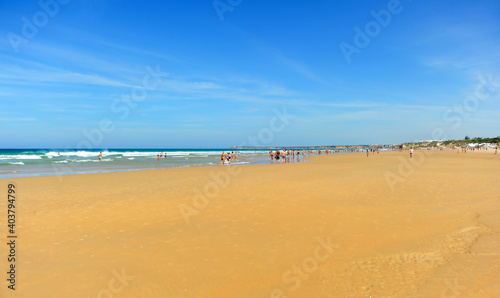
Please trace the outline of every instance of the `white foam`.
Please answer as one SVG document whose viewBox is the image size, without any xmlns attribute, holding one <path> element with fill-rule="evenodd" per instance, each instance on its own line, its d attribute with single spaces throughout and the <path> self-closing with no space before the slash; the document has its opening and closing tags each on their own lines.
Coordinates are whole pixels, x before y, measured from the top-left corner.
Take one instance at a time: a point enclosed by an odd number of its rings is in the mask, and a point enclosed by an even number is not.
<svg viewBox="0 0 500 298">
<path fill-rule="evenodd" d="M 22 162 L 12 162 L 8 164 L 15 165 L 26 165 Z"/>
<path fill-rule="evenodd" d="M 84 151 L 71 151 L 53 152 L 52 151 L 45 154 L 45 155 L 50 158 L 61 156 L 67 156 L 88 157 L 96 157 L 100 154 L 98 152 Z"/>
<path fill-rule="evenodd" d="M 7 160 L 11 159 L 20 160 L 28 160 L 43 159 L 39 156 L 35 155 L 0 155 L 0 160 Z"/>
<path fill-rule="evenodd" d="M 156 151 L 132 151 L 128 152 L 106 151 L 102 151 L 103 156 L 113 156 L 118 155 L 117 159 L 121 156 L 126 157 L 155 157 L 160 154 L 161 150 Z M 78 151 L 51 151 L 45 154 L 48 158 L 52 158 L 61 156 L 82 157 L 97 157 L 100 153 L 96 151 L 84 151 L 80 150 Z M 199 157 L 218 156 L 222 152 L 210 151 L 176 151 L 172 152 L 163 152 L 169 156 L 195 156 Z"/>
<path fill-rule="evenodd" d="M 155 157 L 160 153 L 158 152 L 116 152 L 116 154 L 120 154 L 124 156 L 125 157 L 149 157 L 147 156 Z"/>
</svg>

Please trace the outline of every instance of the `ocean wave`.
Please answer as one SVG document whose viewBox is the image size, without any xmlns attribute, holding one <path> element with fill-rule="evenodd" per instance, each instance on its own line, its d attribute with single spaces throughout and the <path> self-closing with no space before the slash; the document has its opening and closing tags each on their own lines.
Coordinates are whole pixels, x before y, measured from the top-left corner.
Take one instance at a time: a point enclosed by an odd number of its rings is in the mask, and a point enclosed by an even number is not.
<svg viewBox="0 0 500 298">
<path fill-rule="evenodd" d="M 124 157 L 155 157 L 162 152 L 167 154 L 167 156 L 194 156 L 201 157 L 216 156 L 220 155 L 222 151 L 167 151 L 161 151 L 163 150 L 154 151 L 93 151 L 78 150 L 76 151 L 52 151 L 42 154 L 43 157 L 51 158 L 64 156 L 69 157 L 96 157 L 102 152 L 103 156 Z"/>
<path fill-rule="evenodd" d="M 100 154 L 98 152 L 88 151 L 68 151 L 56 152 L 52 151 L 44 154 L 48 157 L 51 158 L 64 156 L 67 157 L 96 157 Z"/>
<path fill-rule="evenodd" d="M 26 165 L 22 162 L 11 162 L 8 164 L 15 165 Z"/>
<path fill-rule="evenodd" d="M 140 152 L 134 151 L 136 152 L 120 152 L 122 153 L 119 153 L 125 157 L 155 157 L 161 152 Z"/>
<path fill-rule="evenodd" d="M 102 152 L 105 161 L 117 160 L 122 158 L 132 160 L 134 160 L 129 158 L 142 159 L 155 159 L 160 154 L 161 150 L 155 150 L 141 151 L 137 150 L 123 151 L 117 151 L 113 150 L 109 151 L 105 150 L 101 151 L 93 150 L 64 150 L 58 151 L 54 150 L 46 151 L 43 150 L 39 151 L 28 151 L 18 152 L 18 154 L 1 154 L 0 159 L 7 162 L 11 161 L 32 160 L 40 160 L 61 161 L 56 163 L 78 162 L 82 163 L 89 162 L 98 162 L 98 158 L 99 152 Z M 227 150 L 208 150 L 198 151 L 185 150 L 177 151 L 167 150 L 162 152 L 167 155 L 167 159 L 171 158 L 183 160 L 189 160 L 193 158 L 211 158 L 220 156 L 222 151 L 227 152 Z"/>
<path fill-rule="evenodd" d="M 18 155 L 0 155 L 0 160 L 11 160 L 13 159 L 18 160 L 22 159 L 26 160 L 43 159 L 39 156 L 35 155 L 25 155 L 22 154 Z"/>
</svg>

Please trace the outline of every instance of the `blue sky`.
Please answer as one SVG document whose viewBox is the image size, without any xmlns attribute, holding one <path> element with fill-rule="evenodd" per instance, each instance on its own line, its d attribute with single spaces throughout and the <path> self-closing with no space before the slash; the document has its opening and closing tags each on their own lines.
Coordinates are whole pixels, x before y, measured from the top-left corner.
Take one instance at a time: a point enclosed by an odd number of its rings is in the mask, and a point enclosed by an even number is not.
<svg viewBox="0 0 500 298">
<path fill-rule="evenodd" d="M 78 148 L 90 144 L 96 148 L 217 148 L 238 145 L 268 133 L 254 145 L 268 146 L 283 145 L 384 144 L 435 138 L 433 132 L 439 129 L 445 138 L 500 135 L 500 1 L 351 1 L 250 1 L 246 0 L 142 1 L 43 0 L 46 10 L 36 1 L 0 1 L 0 148 Z M 269 125 L 277 110 L 293 116 L 277 130 Z M 160 72 L 159 79 L 143 85 L 148 76 L 147 68 Z M 356 52 L 346 56 L 341 47 L 344 43 Z M 99 124 L 105 120 L 113 129 L 103 130 Z M 373 13 L 383 17 L 378 22 Z"/>
</svg>

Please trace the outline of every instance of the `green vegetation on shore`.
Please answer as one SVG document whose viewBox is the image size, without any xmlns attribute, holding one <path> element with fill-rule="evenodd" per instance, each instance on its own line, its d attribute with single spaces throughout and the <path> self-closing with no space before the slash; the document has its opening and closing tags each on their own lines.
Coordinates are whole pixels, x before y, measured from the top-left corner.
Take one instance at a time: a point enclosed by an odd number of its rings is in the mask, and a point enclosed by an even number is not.
<svg viewBox="0 0 500 298">
<path fill-rule="evenodd" d="M 483 144 L 487 143 L 492 144 L 500 144 L 500 137 L 486 138 L 479 137 L 471 138 L 466 137 L 466 138 L 459 140 L 452 140 L 428 141 L 414 142 L 402 143 L 406 147 L 417 147 L 415 148 L 424 147 L 455 147 L 453 146 L 460 147 L 465 146 L 468 144 Z"/>
</svg>

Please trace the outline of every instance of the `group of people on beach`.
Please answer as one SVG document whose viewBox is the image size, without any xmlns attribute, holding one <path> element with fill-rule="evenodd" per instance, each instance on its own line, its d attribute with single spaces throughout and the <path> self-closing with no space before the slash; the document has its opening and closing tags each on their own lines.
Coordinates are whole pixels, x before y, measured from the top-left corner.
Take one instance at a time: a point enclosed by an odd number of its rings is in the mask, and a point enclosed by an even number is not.
<svg viewBox="0 0 500 298">
<path fill-rule="evenodd" d="M 375 153 L 379 154 L 380 153 L 380 149 L 376 148 L 378 149 L 371 148 L 367 148 L 366 151 L 366 155 L 368 158 L 370 153 L 375 154 Z"/>
<path fill-rule="evenodd" d="M 273 164 L 275 159 L 277 164 L 278 163 L 279 163 L 281 159 L 281 163 L 294 162 L 296 157 L 298 162 L 300 162 L 300 155 L 302 155 L 304 159 L 305 158 L 306 152 L 305 150 L 299 151 L 301 150 L 294 150 L 276 149 L 275 151 L 271 150 L 270 149 L 269 153 L 271 160 L 271 164 L 272 162 Z M 312 154 L 312 150 L 308 150 L 307 155 Z"/>
<path fill-rule="evenodd" d="M 232 164 L 231 163 L 231 159 L 237 160 L 237 156 L 236 152 L 226 152 L 228 153 L 222 152 L 221 157 L 221 165 L 225 165 L 226 160 L 228 165 Z"/>
<path fill-rule="evenodd" d="M 314 155 L 315 152 L 312 150 L 299 149 L 295 150 L 276 149 L 275 151 L 269 149 L 269 154 L 272 164 L 275 160 L 277 164 L 278 163 L 300 162 L 300 157 L 304 158 Z M 221 157 L 221 165 L 230 165 L 232 160 L 238 159 L 236 152 L 231 152 L 222 152 Z M 327 148 L 323 150 L 326 155 L 331 153 L 348 152 L 360 152 L 360 149 L 333 150 Z M 366 148 L 366 156 L 368 157 L 370 153 L 380 153 L 380 149 Z M 162 158 L 167 158 L 167 152 L 162 152 L 156 155 L 159 162 Z M 466 153 L 468 148 L 466 147 L 462 147 L 457 150 L 457 153 L 459 153 L 461 148 L 462 153 Z M 102 163 L 103 155 L 101 151 L 98 156 L 98 161 Z M 409 152 L 410 154 L 410 158 L 412 158 L 414 154 L 414 149 L 410 148 Z M 318 149 L 316 152 L 318 156 L 322 154 L 322 150 Z M 496 155 L 499 147 L 495 147 L 495 153 Z M 468 150 L 476 150 L 476 148 L 471 148 Z M 403 150 L 400 147 L 399 151 Z"/>
<path fill-rule="evenodd" d="M 280 163 L 296 162 L 294 161 L 300 162 L 300 157 L 304 158 L 314 155 L 314 151 L 310 149 L 306 151 L 305 149 L 301 150 L 300 149 L 294 150 L 277 149 L 274 151 L 269 149 L 269 155 L 272 163 L 277 162 L 275 163 Z M 236 152 L 231 152 L 222 152 L 221 157 L 221 165 L 226 165 L 224 164 L 230 165 L 232 160 L 238 159 Z M 323 152 L 327 155 L 331 153 L 348 152 L 359 152 L 363 150 L 357 149 L 335 150 L 330 149 L 326 148 Z M 472 151 L 476 150 L 480 150 L 480 148 L 472 148 L 462 147 L 457 149 L 457 153 L 461 152 L 466 154 L 468 149 Z M 380 153 L 380 149 L 366 148 L 366 156 L 368 157 L 370 153 Z M 156 155 L 159 162 L 162 158 L 167 158 L 167 152 L 162 152 Z M 414 148 L 409 149 L 410 158 L 412 158 L 414 154 Z M 98 156 L 99 162 L 102 162 L 103 158 L 102 152 L 100 152 Z M 322 150 L 318 149 L 316 152 L 318 156 L 322 154 Z M 498 146 L 496 146 L 494 154 L 497 154 Z M 399 151 L 403 150 L 400 146 Z M 59 151 L 57 155 L 60 155 Z M 484 150 L 488 150 L 486 149 L 482 148 Z"/>
<path fill-rule="evenodd" d="M 292 162 L 296 162 L 294 161 L 300 162 L 300 157 L 305 158 L 313 155 L 314 151 L 310 149 L 306 151 L 304 148 L 303 150 L 297 149 L 298 150 L 290 149 L 286 150 L 286 149 L 277 149 L 274 151 L 269 149 L 269 155 L 272 163 L 276 162 L 277 163 L 283 163 Z M 316 151 L 317 155 L 321 155 L 323 150 L 319 149 Z M 332 153 L 333 150 L 325 149 L 325 154 Z"/>
</svg>

